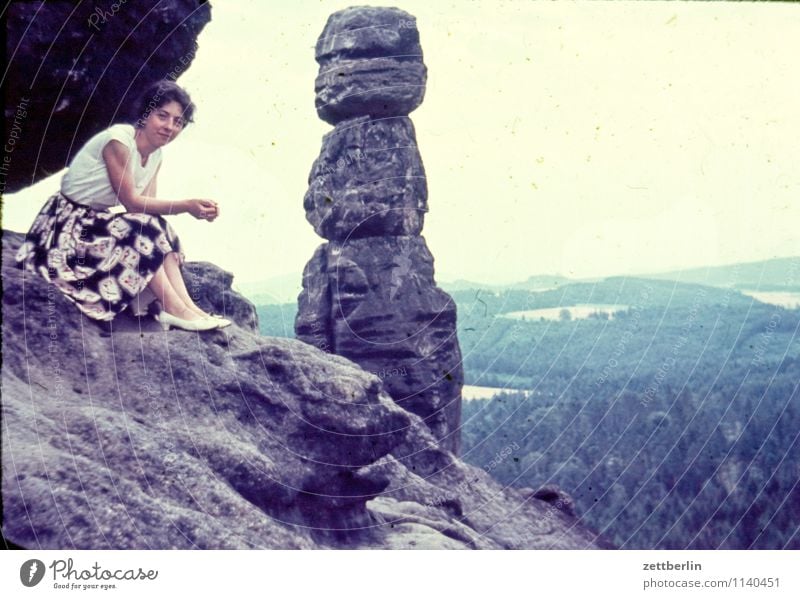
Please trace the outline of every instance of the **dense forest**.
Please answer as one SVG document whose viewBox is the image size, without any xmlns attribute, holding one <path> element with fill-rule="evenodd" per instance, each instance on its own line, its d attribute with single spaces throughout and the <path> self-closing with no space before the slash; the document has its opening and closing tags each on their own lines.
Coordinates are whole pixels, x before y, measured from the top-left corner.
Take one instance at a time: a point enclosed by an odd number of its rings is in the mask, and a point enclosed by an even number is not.
<svg viewBox="0 0 800 599">
<path fill-rule="evenodd" d="M 518 389 L 487 400 L 465 401 L 463 412 L 464 460 L 489 470 L 501 483 L 534 488 L 553 482 L 573 497 L 582 521 L 622 548 L 800 548 L 800 312 L 762 303 L 735 290 L 657 280 L 614 278 L 595 283 L 570 283 L 549 291 L 453 291 L 458 308 L 458 328 L 467 384 Z M 508 318 L 512 312 L 579 304 L 606 304 L 626 307 L 618 312 L 579 319 Z M 263 333 L 292 336 L 294 305 L 259 307 Z"/>
</svg>

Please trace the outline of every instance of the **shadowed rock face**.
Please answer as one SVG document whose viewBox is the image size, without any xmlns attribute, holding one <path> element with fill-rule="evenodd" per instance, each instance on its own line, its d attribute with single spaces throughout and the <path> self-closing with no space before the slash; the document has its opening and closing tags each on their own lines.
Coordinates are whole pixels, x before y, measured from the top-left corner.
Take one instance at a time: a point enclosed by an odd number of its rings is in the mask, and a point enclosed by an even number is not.
<svg viewBox="0 0 800 599">
<path fill-rule="evenodd" d="M 92 135 L 114 123 L 135 116 L 128 113 L 128 107 L 147 85 L 161 78 L 176 78 L 190 66 L 195 54 L 197 36 L 210 19 L 210 5 L 203 0 L 139 0 L 117 3 L 119 10 L 113 11 L 111 2 L 12 2 L 6 10 L 8 61 L 4 140 L 13 140 L 13 150 L 4 152 L 10 159 L 0 174 L 0 191 L 16 191 L 65 168 L 72 157 Z"/>
<path fill-rule="evenodd" d="M 322 148 L 311 169 L 304 205 L 307 219 L 318 234 L 330 241 L 320 246 L 306 266 L 295 329 L 298 338 L 321 349 L 347 357 L 381 378 L 386 389 L 397 403 L 422 418 L 443 446 L 457 454 L 460 450 L 460 413 L 463 372 L 456 330 L 456 306 L 450 297 L 435 285 L 432 256 L 421 233 L 428 206 L 425 173 L 409 113 L 420 104 L 424 96 L 426 73 L 415 22 L 410 14 L 395 8 L 356 7 L 332 13 L 317 43 L 315 55 L 320 66 L 316 84 L 316 106 L 319 117 L 336 127 L 323 138 Z"/>
<path fill-rule="evenodd" d="M 325 353 L 298 340 L 258 336 L 247 314 L 249 302 L 227 289 L 227 276 L 211 264 L 188 263 L 186 267 L 204 288 L 229 294 L 227 298 L 208 297 L 211 306 L 226 306 L 237 323 L 225 329 L 200 333 L 154 330 L 148 318 L 137 328 L 116 327 L 109 333 L 85 317 L 52 285 L 15 267 L 13 256 L 23 237 L 19 234 L 3 232 L 2 500 L 4 538 L 29 549 L 220 548 L 594 548 L 602 545 L 573 516 L 548 504 L 552 491 L 537 499 L 531 489 L 503 488 L 484 471 L 461 462 L 441 447 L 419 416 L 405 410 L 384 391 L 385 383 L 346 358 Z"/>
</svg>

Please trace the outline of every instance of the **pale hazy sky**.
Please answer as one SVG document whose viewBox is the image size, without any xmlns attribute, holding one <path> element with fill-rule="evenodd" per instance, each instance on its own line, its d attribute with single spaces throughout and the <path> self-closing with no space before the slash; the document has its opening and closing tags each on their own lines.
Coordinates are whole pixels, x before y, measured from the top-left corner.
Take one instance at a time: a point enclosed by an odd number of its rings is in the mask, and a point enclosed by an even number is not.
<svg viewBox="0 0 800 599">
<path fill-rule="evenodd" d="M 556 273 L 574 277 L 642 273 L 800 254 L 800 80 L 795 59 L 800 55 L 800 11 L 790 4 L 699 2 L 433 2 L 427 0 L 390 3 L 415 15 L 429 77 L 424 101 L 412 115 L 428 180 L 429 208 L 423 233 L 434 256 L 437 279 L 467 278 L 492 283 L 518 281 L 533 274 Z M 310 167 L 330 126 L 317 118 L 314 108 L 315 44 L 329 14 L 352 2 L 305 0 L 288 3 L 239 0 L 216 0 L 191 70 L 178 79 L 197 103 L 196 123 L 166 149 L 159 182 L 161 197 L 212 197 L 221 203 L 221 216 L 212 224 L 183 215 L 171 218 L 190 260 L 209 260 L 235 273 L 237 282 L 250 282 L 288 273 L 299 273 L 321 240 L 305 219 L 302 203 Z M 5 199 L 4 227 L 25 232 L 42 203 L 57 187 L 60 175 Z"/>
</svg>

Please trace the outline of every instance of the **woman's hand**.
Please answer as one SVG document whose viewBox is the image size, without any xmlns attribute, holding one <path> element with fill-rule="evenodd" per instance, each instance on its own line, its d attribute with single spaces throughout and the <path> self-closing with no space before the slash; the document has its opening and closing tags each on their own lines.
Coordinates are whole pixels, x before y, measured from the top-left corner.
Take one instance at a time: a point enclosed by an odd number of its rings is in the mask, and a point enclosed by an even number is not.
<svg viewBox="0 0 800 599">
<path fill-rule="evenodd" d="M 219 214 L 218 204 L 212 200 L 206 199 L 191 199 L 187 201 L 187 212 L 188 212 L 197 219 L 201 219 L 209 221 L 213 221 Z"/>
</svg>

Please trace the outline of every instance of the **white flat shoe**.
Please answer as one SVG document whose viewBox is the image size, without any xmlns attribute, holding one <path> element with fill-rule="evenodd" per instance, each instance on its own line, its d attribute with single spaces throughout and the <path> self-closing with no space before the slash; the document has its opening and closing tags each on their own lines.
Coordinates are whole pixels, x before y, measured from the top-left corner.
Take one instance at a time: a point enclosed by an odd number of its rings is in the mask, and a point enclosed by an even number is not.
<svg viewBox="0 0 800 599">
<path fill-rule="evenodd" d="M 223 328 L 231 325 L 232 321 L 228 319 L 218 315 L 212 314 L 209 320 L 214 320 L 219 323 L 218 328 Z"/>
<path fill-rule="evenodd" d="M 219 322 L 215 320 L 206 318 L 201 318 L 193 320 L 187 320 L 179 318 L 162 310 L 161 312 L 155 315 L 155 319 L 159 322 L 163 330 L 167 331 L 172 327 L 190 331 L 200 331 L 211 330 L 216 328 L 220 328 Z"/>
</svg>

